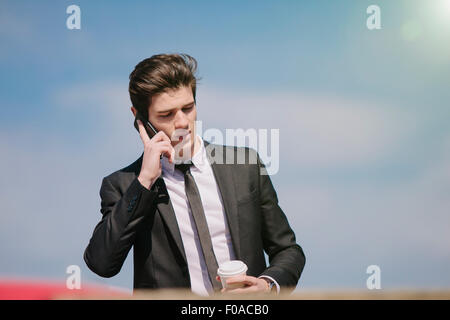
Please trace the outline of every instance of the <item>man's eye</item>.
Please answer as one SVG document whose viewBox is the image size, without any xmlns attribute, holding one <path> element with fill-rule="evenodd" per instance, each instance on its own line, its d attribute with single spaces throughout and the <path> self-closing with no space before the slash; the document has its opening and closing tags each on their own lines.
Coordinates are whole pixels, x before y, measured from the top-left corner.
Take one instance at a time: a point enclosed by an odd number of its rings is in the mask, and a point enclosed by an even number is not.
<svg viewBox="0 0 450 320">
<path fill-rule="evenodd" d="M 194 107 L 192 106 L 184 108 L 185 111 L 188 111 L 192 109 Z"/>
<path fill-rule="evenodd" d="M 170 114 L 162 115 L 161 116 L 161 117 L 166 118 L 170 116 L 172 114 L 168 113 Z"/>
</svg>

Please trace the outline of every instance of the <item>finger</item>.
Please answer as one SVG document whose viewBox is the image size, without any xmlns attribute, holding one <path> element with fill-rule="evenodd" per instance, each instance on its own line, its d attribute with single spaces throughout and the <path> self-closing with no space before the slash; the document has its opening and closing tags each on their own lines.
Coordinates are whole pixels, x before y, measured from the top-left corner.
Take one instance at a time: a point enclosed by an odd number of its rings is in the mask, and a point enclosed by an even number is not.
<svg viewBox="0 0 450 320">
<path fill-rule="evenodd" d="M 226 283 L 228 285 L 242 284 L 246 286 L 251 286 L 256 285 L 256 283 L 250 280 L 239 281 L 235 280 L 231 281 L 227 280 Z"/>
<path fill-rule="evenodd" d="M 241 283 L 247 285 L 253 285 L 257 283 L 255 278 L 246 276 L 239 276 L 237 277 L 233 277 L 229 279 L 226 280 L 227 285 L 228 284 L 232 284 Z"/>
<path fill-rule="evenodd" d="M 226 282 L 230 281 L 234 281 L 239 282 L 246 280 L 247 277 L 244 275 L 237 275 L 239 276 L 234 276 L 227 279 L 226 278 Z"/>
<path fill-rule="evenodd" d="M 171 141 L 167 135 L 164 131 L 160 131 L 155 135 L 153 136 L 152 140 L 156 142 L 161 141 L 168 141 L 166 142 L 171 143 Z"/>
<path fill-rule="evenodd" d="M 158 146 L 162 146 L 170 148 L 172 147 L 173 148 L 171 144 L 171 143 L 168 142 L 164 140 L 159 141 L 154 142 L 155 144 L 153 145 Z"/>
<path fill-rule="evenodd" d="M 171 144 L 172 143 L 168 143 L 168 147 L 170 151 L 170 155 L 167 157 L 169 161 L 169 163 L 174 163 L 175 157 L 175 150 Z"/>
<path fill-rule="evenodd" d="M 162 133 L 163 139 L 171 144 L 172 143 L 170 139 L 167 134 L 163 131 L 159 131 Z"/>
<path fill-rule="evenodd" d="M 165 154 L 171 164 L 172 162 L 173 164 L 175 155 L 175 150 L 171 144 L 170 142 L 163 140 L 165 141 L 160 141 L 159 140 L 158 145 L 163 146 L 167 148 L 168 148 L 169 152 L 168 154 Z"/>
<path fill-rule="evenodd" d="M 151 141 L 150 140 L 150 139 L 141 120 L 137 120 L 136 123 L 137 121 L 140 136 L 143 143 L 145 144 Z"/>
<path fill-rule="evenodd" d="M 173 160 L 173 147 L 169 146 L 162 145 L 158 146 L 158 152 L 161 156 L 161 154 L 167 157 L 172 164 Z"/>
<path fill-rule="evenodd" d="M 239 288 L 230 290 L 226 290 L 225 293 L 236 294 L 243 294 L 254 293 L 260 291 L 260 289 L 256 286 L 249 286 L 251 287 Z"/>
</svg>

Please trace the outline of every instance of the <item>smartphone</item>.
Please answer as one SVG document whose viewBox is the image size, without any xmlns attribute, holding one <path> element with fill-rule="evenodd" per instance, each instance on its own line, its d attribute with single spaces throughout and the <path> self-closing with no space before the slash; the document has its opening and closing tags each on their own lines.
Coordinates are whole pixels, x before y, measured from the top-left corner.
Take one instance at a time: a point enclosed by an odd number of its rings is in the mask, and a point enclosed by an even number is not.
<svg viewBox="0 0 450 320">
<path fill-rule="evenodd" d="M 150 139 L 158 133 L 158 132 L 150 122 L 142 117 L 139 112 L 136 113 L 136 117 L 134 121 L 134 126 L 139 133 L 138 123 L 137 125 L 137 120 L 140 120 L 143 124 L 146 131 Z M 162 157 L 164 156 L 160 155 L 160 159 L 162 159 Z"/>
<path fill-rule="evenodd" d="M 138 112 L 134 121 L 134 126 L 139 133 L 139 130 L 138 125 L 136 120 L 140 120 L 143 123 L 149 138 L 154 138 L 152 137 L 158 133 L 158 132 L 150 122 L 142 117 Z"/>
</svg>

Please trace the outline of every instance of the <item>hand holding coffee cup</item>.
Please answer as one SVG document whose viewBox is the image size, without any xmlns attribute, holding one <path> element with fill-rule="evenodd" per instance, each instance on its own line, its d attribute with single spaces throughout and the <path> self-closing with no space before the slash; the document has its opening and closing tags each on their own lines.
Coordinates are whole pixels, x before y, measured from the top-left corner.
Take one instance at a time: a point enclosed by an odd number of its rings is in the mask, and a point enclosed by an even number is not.
<svg viewBox="0 0 450 320">
<path fill-rule="evenodd" d="M 245 276 L 248 269 L 247 265 L 243 262 L 239 260 L 231 260 L 220 265 L 217 272 L 223 287 L 229 290 L 243 287 L 246 285 L 243 283 L 239 283 L 227 284 L 227 279 L 240 276 Z"/>
</svg>

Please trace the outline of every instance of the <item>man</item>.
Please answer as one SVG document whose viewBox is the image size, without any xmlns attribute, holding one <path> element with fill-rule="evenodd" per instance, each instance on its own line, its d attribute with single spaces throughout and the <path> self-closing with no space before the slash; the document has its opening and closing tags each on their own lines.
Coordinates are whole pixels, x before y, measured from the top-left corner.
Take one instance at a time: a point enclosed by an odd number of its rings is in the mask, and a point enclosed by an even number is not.
<svg viewBox="0 0 450 320">
<path fill-rule="evenodd" d="M 296 286 L 304 266 L 305 258 L 301 247 L 295 243 L 295 236 L 283 212 L 279 207 L 276 193 L 268 175 L 262 174 L 265 168 L 256 152 L 248 148 L 241 148 L 211 144 L 196 134 L 195 124 L 197 113 L 195 101 L 197 60 L 187 55 L 161 54 L 144 60 L 138 64 L 130 75 L 129 91 L 132 104 L 131 110 L 134 116 L 138 116 L 137 125 L 144 148 L 143 155 L 132 164 L 104 178 L 100 189 L 102 218 L 96 227 L 84 254 L 85 262 L 92 271 L 103 277 L 112 277 L 119 272 L 130 249 L 134 246 L 134 288 L 190 288 L 195 294 L 206 295 L 219 291 L 234 293 L 266 292 L 283 290 L 290 291 Z M 228 284 L 241 287 L 232 289 L 221 289 L 220 279 L 217 275 L 217 267 L 230 260 L 242 260 L 248 267 L 247 276 L 238 276 L 227 280 Z M 249 163 L 240 164 L 229 161 L 232 157 L 245 155 Z M 157 130 L 156 135 L 144 127 L 152 125 Z M 264 251 L 268 254 L 270 265 L 266 266 Z"/>
</svg>

